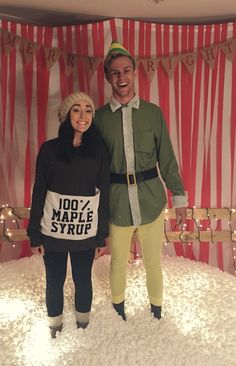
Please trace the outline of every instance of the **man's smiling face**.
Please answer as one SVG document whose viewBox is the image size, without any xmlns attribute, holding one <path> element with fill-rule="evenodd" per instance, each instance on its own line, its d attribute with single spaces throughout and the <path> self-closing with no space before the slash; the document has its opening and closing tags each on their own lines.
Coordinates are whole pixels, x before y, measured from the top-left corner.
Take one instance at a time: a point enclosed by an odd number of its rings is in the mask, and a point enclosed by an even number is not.
<svg viewBox="0 0 236 366">
<path fill-rule="evenodd" d="M 136 75 L 132 62 L 129 57 L 125 56 L 120 56 L 120 57 L 113 59 L 109 67 L 108 81 L 111 85 L 113 93 L 113 97 L 118 100 L 121 104 L 125 104 L 129 102 L 133 97 L 135 93 L 134 90 L 134 82 Z"/>
</svg>

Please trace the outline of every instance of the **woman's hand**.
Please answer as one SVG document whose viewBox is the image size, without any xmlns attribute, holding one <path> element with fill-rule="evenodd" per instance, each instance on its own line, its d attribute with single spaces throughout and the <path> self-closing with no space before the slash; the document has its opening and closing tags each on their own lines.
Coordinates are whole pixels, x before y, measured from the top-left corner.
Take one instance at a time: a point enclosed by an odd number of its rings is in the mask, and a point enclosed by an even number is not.
<svg viewBox="0 0 236 366">
<path fill-rule="evenodd" d="M 102 256 L 104 255 L 107 250 L 107 247 L 100 247 L 102 248 L 98 247 L 100 248 L 96 248 L 95 253 L 95 260 L 96 260 Z"/>
<path fill-rule="evenodd" d="M 42 255 L 42 257 L 45 253 L 44 247 L 42 245 L 35 247 L 31 247 L 32 253 L 35 255 Z"/>
<path fill-rule="evenodd" d="M 108 238 L 105 239 L 106 243 L 106 246 L 104 247 L 100 247 L 96 248 L 95 253 L 95 260 L 96 260 L 102 256 L 107 253 L 109 253 L 109 242 Z"/>
</svg>

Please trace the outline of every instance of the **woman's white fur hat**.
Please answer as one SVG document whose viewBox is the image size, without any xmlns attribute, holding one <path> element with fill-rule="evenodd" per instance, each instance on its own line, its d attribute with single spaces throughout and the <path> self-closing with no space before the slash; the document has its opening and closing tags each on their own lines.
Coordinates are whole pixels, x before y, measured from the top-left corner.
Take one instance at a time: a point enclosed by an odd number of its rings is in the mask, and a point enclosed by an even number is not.
<svg viewBox="0 0 236 366">
<path fill-rule="evenodd" d="M 90 96 L 83 92 L 79 91 L 77 92 L 75 92 L 67 96 L 63 101 L 58 109 L 58 118 L 60 123 L 64 122 L 66 118 L 69 111 L 73 105 L 77 104 L 82 100 L 86 101 L 92 108 L 93 114 L 93 118 L 95 114 L 95 106 L 93 101 Z"/>
</svg>

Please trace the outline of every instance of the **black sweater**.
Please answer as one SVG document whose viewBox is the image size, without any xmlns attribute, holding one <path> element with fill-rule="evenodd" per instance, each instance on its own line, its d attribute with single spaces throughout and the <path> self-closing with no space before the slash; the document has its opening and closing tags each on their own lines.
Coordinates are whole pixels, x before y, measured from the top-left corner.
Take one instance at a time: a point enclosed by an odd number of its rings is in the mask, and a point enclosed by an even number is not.
<svg viewBox="0 0 236 366">
<path fill-rule="evenodd" d="M 66 162 L 58 159 L 57 155 L 59 139 L 57 138 L 43 143 L 38 154 L 36 165 L 36 173 L 33 191 L 29 223 L 27 231 L 32 247 L 43 245 L 46 250 L 61 252 L 68 251 L 78 251 L 103 246 L 105 245 L 105 238 L 108 237 L 108 230 L 109 204 L 108 200 L 109 194 L 109 165 L 107 152 L 102 143 L 99 147 L 99 151 L 95 159 L 81 156 L 79 147 L 75 148 L 73 158 L 71 162 Z M 96 193 L 96 189 L 100 190 L 100 197 L 98 209 L 98 223 L 96 227 L 96 233 L 89 237 L 83 236 L 80 239 L 80 233 L 85 234 L 89 231 L 91 219 L 91 213 L 93 209 L 89 207 L 90 198 L 94 197 Z M 54 203 L 47 203 L 50 201 L 50 194 L 58 200 L 55 208 Z M 44 224 L 48 225 L 48 231 L 46 236 L 44 230 L 42 230 L 43 217 L 44 215 Z M 48 204 L 51 210 L 45 210 Z M 67 234 L 66 238 L 63 237 L 64 233 Z"/>
</svg>

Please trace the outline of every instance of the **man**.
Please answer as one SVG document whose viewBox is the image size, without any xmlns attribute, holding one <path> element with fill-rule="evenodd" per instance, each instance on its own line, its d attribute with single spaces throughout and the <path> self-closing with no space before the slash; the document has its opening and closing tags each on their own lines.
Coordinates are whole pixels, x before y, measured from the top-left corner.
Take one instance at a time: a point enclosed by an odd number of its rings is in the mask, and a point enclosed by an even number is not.
<svg viewBox="0 0 236 366">
<path fill-rule="evenodd" d="M 110 83 L 112 90 L 112 97 L 110 102 L 96 111 L 95 122 L 103 137 L 108 147 L 110 154 L 111 184 L 110 195 L 110 233 L 109 242 L 111 253 L 110 282 L 113 306 L 119 315 L 126 321 L 124 302 L 125 298 L 127 264 L 129 259 L 131 238 L 135 229 L 140 241 L 142 252 L 142 257 L 146 273 L 146 281 L 151 310 L 155 318 L 160 319 L 163 297 L 163 283 L 161 265 L 161 257 L 163 237 L 163 209 L 166 203 L 166 195 L 156 168 L 157 162 L 164 182 L 173 195 L 173 205 L 176 209 L 176 218 L 178 226 L 185 223 L 187 200 L 179 173 L 178 167 L 166 125 L 160 108 L 156 105 L 140 99 L 135 92 L 134 82 L 136 77 L 135 62 L 127 50 L 119 42 L 112 42 L 104 63 L 105 79 Z"/>
</svg>

